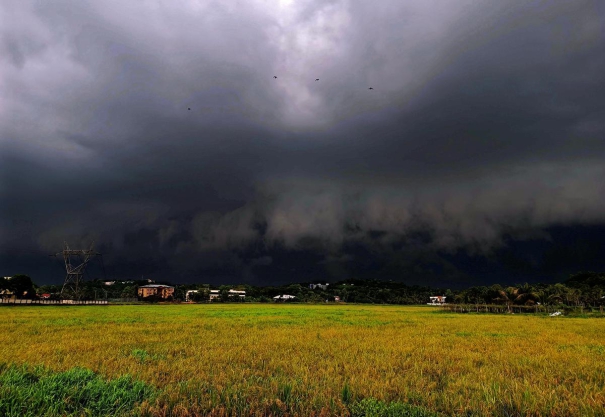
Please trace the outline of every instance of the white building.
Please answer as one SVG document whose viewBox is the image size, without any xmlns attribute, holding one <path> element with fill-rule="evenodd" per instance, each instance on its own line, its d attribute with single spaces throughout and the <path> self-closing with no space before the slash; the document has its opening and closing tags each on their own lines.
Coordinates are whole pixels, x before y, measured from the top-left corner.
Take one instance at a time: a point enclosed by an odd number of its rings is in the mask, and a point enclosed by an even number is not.
<svg viewBox="0 0 605 417">
<path fill-rule="evenodd" d="M 282 295 L 278 295 L 272 298 L 277 301 L 282 301 L 291 300 L 297 297 L 294 297 L 296 296 L 284 294 Z"/>
<path fill-rule="evenodd" d="M 329 285 L 329 283 L 325 283 L 327 284 L 310 284 L 309 287 L 310 289 L 314 289 L 319 288 L 325 291 Z"/>
<path fill-rule="evenodd" d="M 240 298 L 245 298 L 246 292 L 247 291 L 239 290 L 231 290 L 233 289 L 229 290 L 228 295 L 230 297 L 238 296 Z"/>
<path fill-rule="evenodd" d="M 429 297 L 431 301 L 432 302 L 426 304 L 430 305 L 441 305 L 446 304 L 446 297 L 444 296 L 433 296 Z"/>
<path fill-rule="evenodd" d="M 198 290 L 188 290 L 187 292 L 186 290 L 185 301 L 188 302 L 190 301 L 190 294 L 194 293 L 198 293 Z"/>
<path fill-rule="evenodd" d="M 246 291 L 240 290 L 236 290 L 230 289 L 228 292 L 228 297 L 239 297 L 240 299 L 244 299 L 246 295 Z M 210 290 L 210 302 L 214 299 L 218 299 L 220 296 L 220 290 Z"/>
</svg>

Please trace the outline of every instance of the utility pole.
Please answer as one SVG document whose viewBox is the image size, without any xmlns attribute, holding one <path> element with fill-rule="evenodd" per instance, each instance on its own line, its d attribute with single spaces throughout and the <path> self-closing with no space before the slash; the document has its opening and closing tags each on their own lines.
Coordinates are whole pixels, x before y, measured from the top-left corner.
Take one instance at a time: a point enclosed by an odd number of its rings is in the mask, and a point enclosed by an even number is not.
<svg viewBox="0 0 605 417">
<path fill-rule="evenodd" d="M 59 252 L 55 256 L 61 255 L 64 259 L 66 274 L 65 280 L 61 292 L 61 298 L 66 299 L 72 299 L 78 301 L 80 301 L 83 295 L 83 290 L 82 286 L 84 278 L 84 273 L 87 265 L 93 257 L 100 254 L 93 250 L 94 242 L 91 244 L 90 249 L 78 250 L 71 250 L 66 242 L 64 242 L 64 247 L 63 251 Z M 79 263 L 72 264 L 72 259 Z"/>
</svg>

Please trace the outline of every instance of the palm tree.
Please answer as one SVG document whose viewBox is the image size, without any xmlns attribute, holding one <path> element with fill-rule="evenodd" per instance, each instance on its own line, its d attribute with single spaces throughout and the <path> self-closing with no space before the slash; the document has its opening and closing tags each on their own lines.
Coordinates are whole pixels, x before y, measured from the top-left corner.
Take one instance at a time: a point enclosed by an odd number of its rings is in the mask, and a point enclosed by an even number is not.
<svg viewBox="0 0 605 417">
<path fill-rule="evenodd" d="M 526 283 L 518 289 L 518 294 L 515 300 L 514 300 L 516 304 L 532 305 L 536 304 L 537 301 L 540 300 L 540 296 L 539 292 L 534 289 L 530 284 Z"/>
<path fill-rule="evenodd" d="M 511 286 L 499 291 L 499 296 L 493 300 L 503 302 L 507 305 L 508 312 L 511 312 L 511 306 L 517 298 L 519 294 L 519 289 Z"/>
<path fill-rule="evenodd" d="M 545 299 L 549 304 L 553 303 L 558 304 L 562 304 L 565 298 L 565 294 L 567 293 L 567 287 L 562 284 L 558 283 L 553 285 L 548 286 L 545 292 L 546 297 Z"/>
<path fill-rule="evenodd" d="M 539 299 L 539 295 L 532 286 L 526 283 L 520 287 L 513 287 L 511 286 L 498 291 L 499 296 L 494 300 L 505 303 L 507 306 L 508 312 L 511 312 L 511 306 L 515 304 L 518 305 L 534 305 Z"/>
<path fill-rule="evenodd" d="M 581 304 L 580 299 L 581 295 L 581 291 L 579 289 L 573 288 L 568 288 L 568 289 L 565 295 L 566 295 L 566 301 L 569 303 L 573 302 L 574 305 L 577 306 Z"/>
</svg>

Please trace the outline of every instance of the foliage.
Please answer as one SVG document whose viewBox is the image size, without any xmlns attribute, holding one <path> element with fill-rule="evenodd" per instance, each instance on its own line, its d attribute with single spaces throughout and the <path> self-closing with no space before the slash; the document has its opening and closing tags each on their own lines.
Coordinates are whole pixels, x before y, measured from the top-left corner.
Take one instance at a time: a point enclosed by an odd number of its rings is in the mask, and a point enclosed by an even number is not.
<svg viewBox="0 0 605 417">
<path fill-rule="evenodd" d="M 7 290 L 11 292 L 18 298 L 32 298 L 35 294 L 34 284 L 29 276 L 21 274 L 18 274 L 11 277 L 10 279 L 0 278 L 0 290 Z"/>
<path fill-rule="evenodd" d="M 208 288 L 203 288 L 196 290 L 199 292 L 191 293 L 190 293 L 189 297 L 190 301 L 197 302 L 204 302 L 209 301 L 209 297 L 210 293 Z"/>
<path fill-rule="evenodd" d="M 579 272 L 579 273 L 571 275 L 569 279 L 566 281 L 566 285 L 570 287 L 577 288 L 590 288 L 597 287 L 598 289 L 605 290 L 605 273 L 585 272 Z"/>
<path fill-rule="evenodd" d="M 437 417 L 437 414 L 422 407 L 417 406 L 401 402 L 391 402 L 389 403 L 371 398 L 368 398 L 356 403 L 351 406 L 351 416 L 354 417 Z"/>
<path fill-rule="evenodd" d="M 500 303 L 509 307 L 513 305 L 524 305 L 529 306 L 537 304 L 548 305 L 587 306 L 600 306 L 605 304 L 605 288 L 602 283 L 605 279 L 605 274 L 587 273 L 581 273 L 572 276 L 566 283 L 546 284 L 525 284 L 503 288 L 499 285 L 473 287 L 457 291 L 452 301 L 461 304 L 485 304 Z"/>
<path fill-rule="evenodd" d="M 122 290 L 120 294 L 120 298 L 136 298 L 138 295 L 137 287 L 133 285 L 126 285 Z"/>
</svg>

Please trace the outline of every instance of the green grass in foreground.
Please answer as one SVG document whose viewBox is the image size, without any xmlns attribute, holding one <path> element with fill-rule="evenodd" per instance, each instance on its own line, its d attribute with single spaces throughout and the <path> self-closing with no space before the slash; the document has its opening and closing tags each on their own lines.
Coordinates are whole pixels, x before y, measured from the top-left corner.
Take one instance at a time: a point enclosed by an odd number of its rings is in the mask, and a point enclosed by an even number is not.
<svg viewBox="0 0 605 417">
<path fill-rule="evenodd" d="M 143 411 L 137 407 L 145 400 L 150 401 L 158 391 L 140 381 L 133 380 L 129 375 L 113 380 L 106 381 L 92 371 L 81 368 L 74 368 L 64 372 L 54 373 L 42 367 L 19 366 L 1 364 L 0 369 L 0 417 L 32 417 L 36 416 L 51 417 L 78 416 L 137 416 Z M 368 398 L 351 404 L 349 410 L 352 417 L 436 417 L 436 414 L 417 406 L 398 402 L 388 403 L 374 399 Z M 279 395 L 284 404 L 290 401 L 291 385 L 282 386 Z M 346 385 L 343 394 L 343 400 L 349 402 L 351 394 Z M 275 414 L 282 414 L 278 407 Z"/>
<path fill-rule="evenodd" d="M 55 373 L 41 367 L 32 368 L 27 366 L 0 365 L 0 417 L 27 417 L 42 416 L 46 417 L 81 416 L 115 416 L 134 415 L 136 405 L 146 399 L 151 399 L 155 391 L 143 382 L 134 380 L 129 376 L 123 376 L 113 380 L 105 380 L 90 370 L 79 368 L 74 368 L 64 372 Z"/>
<path fill-rule="evenodd" d="M 389 403 L 370 398 L 367 398 L 355 403 L 350 406 L 351 417 L 436 417 L 439 415 L 423 408 L 406 403 L 396 402 Z"/>
</svg>

